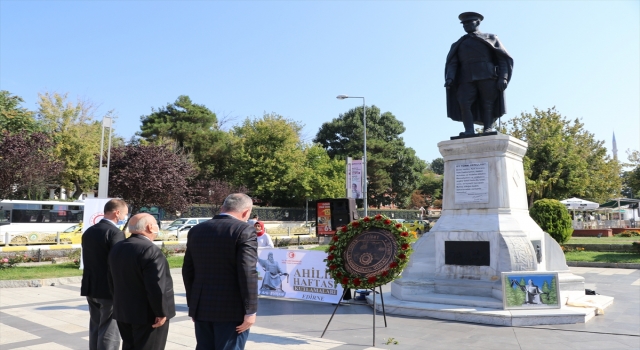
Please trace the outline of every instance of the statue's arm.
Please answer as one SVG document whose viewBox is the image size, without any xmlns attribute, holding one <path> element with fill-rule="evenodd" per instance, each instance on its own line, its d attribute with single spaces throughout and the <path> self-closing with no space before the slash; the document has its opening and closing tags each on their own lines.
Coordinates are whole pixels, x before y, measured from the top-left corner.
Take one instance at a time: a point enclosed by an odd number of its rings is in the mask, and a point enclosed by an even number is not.
<svg viewBox="0 0 640 350">
<path fill-rule="evenodd" d="M 456 75 L 459 62 L 457 56 L 457 47 L 458 41 L 452 45 L 449 53 L 445 68 L 445 87 L 448 89 L 455 80 Z"/>
</svg>

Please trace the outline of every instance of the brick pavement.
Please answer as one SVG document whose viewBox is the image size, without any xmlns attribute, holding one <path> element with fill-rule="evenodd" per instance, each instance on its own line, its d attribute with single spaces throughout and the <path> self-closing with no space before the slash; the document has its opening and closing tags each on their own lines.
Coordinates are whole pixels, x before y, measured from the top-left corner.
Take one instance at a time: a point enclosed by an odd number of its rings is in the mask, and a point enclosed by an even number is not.
<svg viewBox="0 0 640 350">
<path fill-rule="evenodd" d="M 419 318 L 387 315 L 388 327 L 384 327 L 383 316 L 379 314 L 376 320 L 376 349 L 573 349 L 640 349 L 640 270 L 572 267 L 571 271 L 586 278 L 586 287 L 616 298 L 614 304 L 606 310 L 606 315 L 597 316 L 586 324 L 521 327 L 504 327 Z M 86 349 L 88 345 L 88 311 L 86 300 L 79 295 L 80 283 L 64 285 L 0 289 L 0 350 L 26 349 L 51 350 Z M 319 338 L 335 306 L 326 304 L 304 301 L 261 298 L 257 323 L 251 330 L 247 346 L 248 350 L 331 349 L 337 350 L 372 349 L 372 309 L 363 305 L 341 305 L 324 338 Z M 172 320 L 166 349 L 194 349 L 196 344 L 193 325 L 187 314 L 185 294 L 179 270 L 172 270 L 176 292 L 177 316 Z M 390 338 L 397 340 L 398 344 L 384 344 Z"/>
</svg>

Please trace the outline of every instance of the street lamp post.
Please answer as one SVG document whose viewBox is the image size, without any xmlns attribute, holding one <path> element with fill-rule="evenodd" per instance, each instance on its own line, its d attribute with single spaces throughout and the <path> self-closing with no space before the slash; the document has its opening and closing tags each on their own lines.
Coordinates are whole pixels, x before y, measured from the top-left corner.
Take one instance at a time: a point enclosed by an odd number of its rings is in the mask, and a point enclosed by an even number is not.
<svg viewBox="0 0 640 350">
<path fill-rule="evenodd" d="M 363 101 L 363 134 L 364 138 L 363 155 L 363 180 L 364 178 L 363 185 L 363 197 L 364 215 L 368 217 L 368 206 L 367 179 L 367 148 L 366 144 L 367 136 L 366 138 L 367 132 L 366 134 L 367 129 L 366 122 L 366 112 L 365 97 L 357 97 L 345 95 L 338 95 L 337 99 L 343 100 L 349 98 L 361 98 Z"/>
</svg>

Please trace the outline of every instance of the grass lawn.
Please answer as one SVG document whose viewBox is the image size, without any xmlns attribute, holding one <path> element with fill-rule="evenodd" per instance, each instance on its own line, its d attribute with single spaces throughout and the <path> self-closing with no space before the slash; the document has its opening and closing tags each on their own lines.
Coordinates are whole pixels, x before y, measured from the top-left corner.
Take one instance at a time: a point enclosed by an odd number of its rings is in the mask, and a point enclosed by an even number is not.
<svg viewBox="0 0 640 350">
<path fill-rule="evenodd" d="M 603 237 L 599 238 L 595 237 L 572 237 L 566 244 L 630 244 L 636 241 L 640 241 L 640 236 L 636 236 L 634 237 Z"/>
<path fill-rule="evenodd" d="M 53 264 L 47 265 L 8 268 L 0 270 L 0 280 L 17 280 L 34 279 L 55 278 L 62 277 L 81 276 L 83 272 L 74 263 L 70 262 L 68 263 Z"/>
<path fill-rule="evenodd" d="M 169 264 L 170 268 L 181 268 L 183 264 L 184 258 L 184 256 L 171 256 L 167 259 Z"/>
<path fill-rule="evenodd" d="M 619 263 L 640 263 L 640 254 L 634 253 L 601 252 L 583 251 L 574 251 L 570 252 L 565 252 L 566 261 L 594 262 Z"/>
<path fill-rule="evenodd" d="M 320 245 L 318 246 L 313 248 L 307 249 L 310 250 L 321 251 L 325 251 L 327 249 L 328 245 Z"/>
</svg>

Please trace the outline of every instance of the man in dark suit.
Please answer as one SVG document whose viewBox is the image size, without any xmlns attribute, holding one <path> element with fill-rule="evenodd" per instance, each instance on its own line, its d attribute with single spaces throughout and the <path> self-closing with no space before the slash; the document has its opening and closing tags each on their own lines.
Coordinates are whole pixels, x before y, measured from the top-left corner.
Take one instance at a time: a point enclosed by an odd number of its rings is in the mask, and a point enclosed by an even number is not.
<svg viewBox="0 0 640 350">
<path fill-rule="evenodd" d="M 195 330 L 198 350 L 210 349 L 221 350 L 244 350 L 250 327 L 256 322 L 257 302 L 257 241 L 255 228 L 246 222 L 251 212 L 252 206 L 252 199 L 244 194 L 231 194 L 225 200 L 221 209 L 221 214 L 214 216 L 213 219 L 197 225 L 190 230 L 182 272 L 185 286 L 189 313 L 195 323 Z"/>
<path fill-rule="evenodd" d="M 129 238 L 114 246 L 109 256 L 109 285 L 113 294 L 113 318 L 117 321 L 120 334 L 123 340 L 123 350 L 161 350 L 165 348 L 169 327 L 169 319 L 175 316 L 175 306 L 173 284 L 167 260 L 159 247 L 153 244 L 153 240 L 157 237 L 159 230 L 156 220 L 152 215 L 145 213 L 135 215 L 131 218 L 129 228 L 132 234 Z"/>
<path fill-rule="evenodd" d="M 90 307 L 89 350 L 118 350 L 120 346 L 120 338 L 116 322 L 112 318 L 113 303 L 112 296 L 107 280 L 107 261 L 111 248 L 117 243 L 125 239 L 124 233 L 119 229 L 117 225 L 124 222 L 128 214 L 128 208 L 125 202 L 119 199 L 112 199 L 104 205 L 104 219 L 87 229 L 82 236 L 82 257 L 84 268 L 81 289 L 81 295 L 86 297 Z"/>
</svg>

